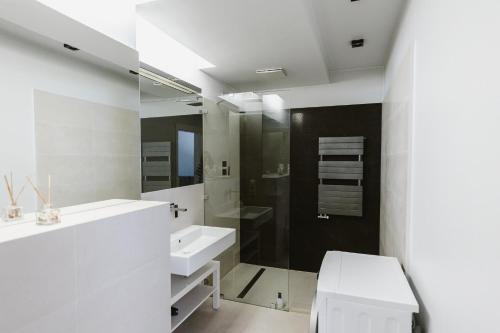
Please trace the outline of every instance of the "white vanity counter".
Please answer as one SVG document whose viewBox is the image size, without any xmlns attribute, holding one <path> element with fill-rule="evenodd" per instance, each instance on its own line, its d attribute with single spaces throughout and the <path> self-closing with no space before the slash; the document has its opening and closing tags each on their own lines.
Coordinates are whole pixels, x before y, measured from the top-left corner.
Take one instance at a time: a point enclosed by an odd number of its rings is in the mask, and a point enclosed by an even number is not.
<svg viewBox="0 0 500 333">
<path fill-rule="evenodd" d="M 35 225 L 34 216 L 29 215 L 20 223 L 0 227 L 0 332 L 67 333 L 76 332 L 101 333 L 170 332 L 170 269 L 169 265 L 170 237 L 169 226 L 170 212 L 169 203 L 122 200 L 110 200 L 101 202 L 61 209 L 62 223 L 50 226 Z"/>
<path fill-rule="evenodd" d="M 164 203 L 149 201 L 139 201 L 131 200 L 113 199 L 104 201 L 66 207 L 60 209 L 62 223 L 46 226 L 35 225 L 35 213 L 26 214 L 22 220 L 11 222 L 0 221 L 0 243 L 14 240 L 60 229 L 72 227 L 81 224 L 93 222 L 113 216 L 123 215 L 134 211 L 146 209 L 160 205 L 164 205 Z"/>
</svg>

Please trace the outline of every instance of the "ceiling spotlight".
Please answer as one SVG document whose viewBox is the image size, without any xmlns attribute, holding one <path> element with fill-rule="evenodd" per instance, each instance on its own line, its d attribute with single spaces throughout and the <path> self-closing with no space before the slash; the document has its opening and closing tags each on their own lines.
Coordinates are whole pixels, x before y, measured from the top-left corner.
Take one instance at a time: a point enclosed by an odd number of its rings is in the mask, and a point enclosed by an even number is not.
<svg viewBox="0 0 500 333">
<path fill-rule="evenodd" d="M 159 82 L 153 82 L 153 85 L 156 86 L 162 86 L 163 84 Z"/>
<path fill-rule="evenodd" d="M 352 48 L 356 48 L 363 47 L 364 45 L 364 39 L 355 39 L 357 40 L 352 40 L 351 43 Z"/>
</svg>

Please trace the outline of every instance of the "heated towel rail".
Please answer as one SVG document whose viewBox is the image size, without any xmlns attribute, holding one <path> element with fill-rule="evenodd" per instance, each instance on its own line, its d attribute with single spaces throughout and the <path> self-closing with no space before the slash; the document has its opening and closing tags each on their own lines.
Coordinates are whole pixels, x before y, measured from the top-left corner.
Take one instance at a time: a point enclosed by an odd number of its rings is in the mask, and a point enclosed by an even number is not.
<svg viewBox="0 0 500 333">
<path fill-rule="evenodd" d="M 143 192 L 148 192 L 171 188 L 171 142 L 147 142 L 142 144 L 142 168 L 143 188 Z"/>
<path fill-rule="evenodd" d="M 356 216 L 361 218 L 363 210 L 363 188 L 362 184 L 364 167 L 363 157 L 364 153 L 364 137 L 319 137 L 318 151 L 320 160 L 318 163 L 318 176 L 319 180 L 318 191 L 318 217 L 324 219 L 329 219 L 330 215 Z M 340 184 L 335 184 L 335 180 L 349 181 L 353 181 L 354 185 Z M 341 157 L 345 157 L 346 160 L 337 160 Z"/>
</svg>

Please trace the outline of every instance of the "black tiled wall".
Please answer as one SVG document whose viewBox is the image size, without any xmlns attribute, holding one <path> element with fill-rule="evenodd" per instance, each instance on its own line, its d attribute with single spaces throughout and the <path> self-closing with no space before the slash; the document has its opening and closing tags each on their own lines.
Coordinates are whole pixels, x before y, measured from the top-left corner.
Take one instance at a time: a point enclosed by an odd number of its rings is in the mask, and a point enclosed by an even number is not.
<svg viewBox="0 0 500 333">
<path fill-rule="evenodd" d="M 291 110 L 291 149 L 290 153 L 291 171 L 290 214 L 290 269 L 318 272 L 326 250 L 336 250 L 370 254 L 379 254 L 380 164 L 381 142 L 381 104 L 358 105 L 296 109 Z M 328 137 L 331 136 L 365 136 L 364 172 L 363 217 L 335 216 L 329 220 L 322 220 L 317 218 L 318 154 L 318 137 Z"/>
</svg>

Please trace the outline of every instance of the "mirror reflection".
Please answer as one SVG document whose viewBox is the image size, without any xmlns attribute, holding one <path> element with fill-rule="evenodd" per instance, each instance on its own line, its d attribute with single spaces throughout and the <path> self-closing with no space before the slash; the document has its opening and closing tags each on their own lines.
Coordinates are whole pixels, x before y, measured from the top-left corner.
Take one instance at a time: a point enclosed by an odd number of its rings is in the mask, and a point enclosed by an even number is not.
<svg viewBox="0 0 500 333">
<path fill-rule="evenodd" d="M 141 108 L 142 188 L 142 193 L 196 184 L 203 182 L 203 124 L 202 113 L 203 101 L 196 88 L 176 79 L 151 70 L 142 68 L 140 72 Z"/>
<path fill-rule="evenodd" d="M 1 95 L 4 107 L 0 115 L 0 129 L 2 157 L 0 161 L 0 228 L 26 223 L 34 223 L 44 225 L 64 223 L 64 216 L 99 208 L 96 202 L 103 202 L 102 205 L 113 205 L 113 199 L 140 200 L 140 134 L 138 102 L 139 80 L 136 74 L 137 68 L 126 64 L 137 64 L 137 51 L 111 43 L 104 48 L 108 51 L 116 46 L 122 51 L 127 62 L 117 62 L 82 48 L 77 51 L 68 49 L 63 42 L 3 21 L 0 28 L 0 57 L 6 65 L 6 77 L 13 79 L 8 89 L 3 89 Z"/>
</svg>

